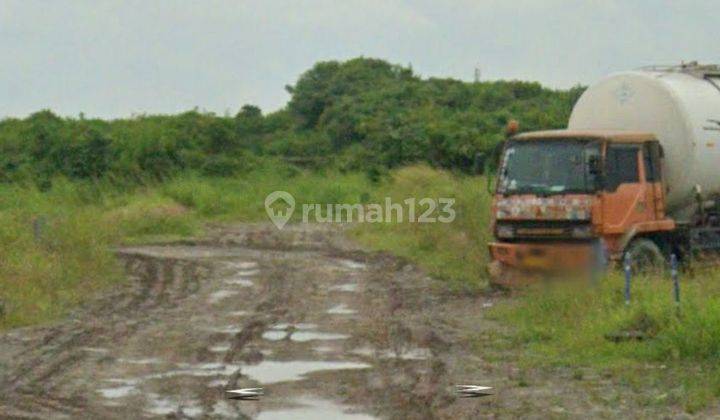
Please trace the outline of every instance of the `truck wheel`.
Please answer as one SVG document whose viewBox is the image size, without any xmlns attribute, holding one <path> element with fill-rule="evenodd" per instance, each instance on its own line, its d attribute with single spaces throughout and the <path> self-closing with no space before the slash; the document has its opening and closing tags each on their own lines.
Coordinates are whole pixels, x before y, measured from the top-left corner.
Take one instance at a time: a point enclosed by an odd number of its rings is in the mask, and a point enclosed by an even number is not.
<svg viewBox="0 0 720 420">
<path fill-rule="evenodd" d="M 633 240 L 628 246 L 625 251 L 623 257 L 627 255 L 630 257 L 630 266 L 633 274 L 639 274 L 656 273 L 660 272 L 664 269 L 666 262 L 665 258 L 656 243 L 651 240 L 642 238 L 638 238 Z"/>
</svg>

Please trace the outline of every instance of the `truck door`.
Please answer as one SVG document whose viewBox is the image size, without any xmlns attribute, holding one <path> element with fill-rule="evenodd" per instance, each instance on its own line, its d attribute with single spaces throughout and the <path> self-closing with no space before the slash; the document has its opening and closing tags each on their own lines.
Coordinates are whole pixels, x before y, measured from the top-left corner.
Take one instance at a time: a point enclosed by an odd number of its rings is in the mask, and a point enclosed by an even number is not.
<svg viewBox="0 0 720 420">
<path fill-rule="evenodd" d="M 653 201 L 648 202 L 648 189 L 641 179 L 643 162 L 641 152 L 642 144 L 623 144 L 611 143 L 607 145 L 605 160 L 605 175 L 604 190 L 602 194 L 603 232 L 607 234 L 622 234 L 628 231 L 634 223 L 648 220 L 648 214 L 654 214 L 654 206 Z"/>
</svg>

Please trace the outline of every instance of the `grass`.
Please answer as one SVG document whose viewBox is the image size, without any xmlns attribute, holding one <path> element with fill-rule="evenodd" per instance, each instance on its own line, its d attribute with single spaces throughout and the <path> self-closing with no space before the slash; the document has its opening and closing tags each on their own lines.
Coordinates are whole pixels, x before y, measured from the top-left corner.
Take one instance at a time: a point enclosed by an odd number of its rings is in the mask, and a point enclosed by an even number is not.
<svg viewBox="0 0 720 420">
<path fill-rule="evenodd" d="M 207 221 L 267 221 L 263 201 L 269 192 L 280 189 L 291 192 L 300 204 L 319 202 L 354 202 L 367 195 L 373 186 L 361 174 L 352 174 L 309 172 L 270 162 L 236 178 L 204 178 L 189 174 L 164 183 L 125 191 L 108 183 L 80 183 L 57 179 L 49 191 L 41 192 L 33 187 L 16 185 L 0 185 L 0 330 L 58 320 L 97 291 L 123 280 L 122 273 L 112 252 L 112 247 L 125 243 L 139 243 L 201 234 L 203 226 Z"/>
<path fill-rule="evenodd" d="M 490 198 L 486 191 L 484 180 L 478 177 L 458 176 L 424 166 L 412 166 L 392 172 L 390 179 L 380 185 L 372 194 L 370 202 L 384 203 L 385 197 L 390 197 L 393 203 L 402 203 L 405 199 L 413 197 L 419 200 L 426 197 L 434 199 L 445 198 L 455 198 L 453 206 L 456 216 L 452 223 L 377 223 L 360 225 L 352 232 L 358 240 L 373 249 L 386 250 L 414 261 L 455 291 L 477 291 L 487 286 L 485 271 L 487 260 L 488 225 L 490 206 Z M 416 214 L 420 214 L 428 207 L 416 205 Z M 438 216 L 439 209 L 432 214 Z"/>
<path fill-rule="evenodd" d="M 455 220 L 451 223 L 365 223 L 357 225 L 351 232 L 354 237 L 371 249 L 389 251 L 414 261 L 455 290 L 462 291 L 476 291 L 486 286 L 485 268 L 487 261 L 486 243 L 489 238 L 487 225 L 490 203 L 483 179 L 477 177 L 457 176 L 419 164 L 396 170 L 378 183 L 372 183 L 360 173 L 316 172 L 297 171 L 290 168 L 263 167 L 240 178 L 221 178 L 217 179 L 190 177 L 179 178 L 160 187 L 160 193 L 191 210 L 202 220 L 237 221 L 268 221 L 264 206 L 265 196 L 271 191 L 282 190 L 291 193 L 297 202 L 293 220 L 300 222 L 302 204 L 351 203 L 384 203 L 387 196 L 395 203 L 400 203 L 409 198 L 454 198 Z M 416 214 L 420 215 L 427 208 L 416 203 Z"/>
<path fill-rule="evenodd" d="M 372 249 L 385 250 L 410 259 L 441 280 L 438 284 L 462 293 L 482 290 L 486 285 L 484 269 L 487 259 L 489 199 L 483 178 L 455 175 L 420 165 L 397 169 L 375 184 L 359 173 L 308 172 L 271 161 L 235 178 L 207 178 L 188 174 L 164 183 L 126 191 L 105 183 L 74 183 L 57 179 L 47 192 L 16 185 L 0 186 L 0 307 L 0 329 L 54 321 L 98 291 L 123 279 L 110 247 L 168 237 L 185 237 L 201 234 L 205 222 L 267 221 L 263 200 L 270 191 L 286 190 L 296 198 L 298 208 L 307 203 L 384 203 L 386 197 L 399 204 L 408 198 L 454 198 L 455 220 L 451 223 L 369 223 L 354 225 L 350 234 Z M 668 280 L 644 278 L 634 281 L 632 305 L 624 305 L 621 276 L 611 275 L 597 287 L 571 283 L 531 288 L 495 307 L 490 315 L 509 327 L 513 348 L 523 348 L 520 364 L 534 367 L 569 367 L 577 380 L 583 380 L 583 369 L 614 375 L 633 388 L 646 404 L 678 404 L 691 413 L 701 410 L 720 397 L 720 273 L 707 272 L 683 281 L 680 312 L 671 301 L 671 288 Z M 605 339 L 606 335 L 622 331 L 643 331 L 648 340 L 617 343 Z M 649 395 L 647 390 L 662 389 L 668 391 Z M 294 221 L 300 221 L 302 211 L 295 210 Z M 416 205 L 416 215 L 425 209 Z"/>
<path fill-rule="evenodd" d="M 304 171 L 278 162 L 267 162 L 240 176 L 233 178 L 209 178 L 187 174 L 164 183 L 128 190 L 106 183 L 80 183 L 57 179 L 49 191 L 41 192 L 33 187 L 14 185 L 0 186 L 0 304 L 4 313 L 0 318 L 0 329 L 40 323 L 57 319 L 98 290 L 121 280 L 122 276 L 110 248 L 123 243 L 135 243 L 198 235 L 207 221 L 267 221 L 264 200 L 268 193 L 277 190 L 287 191 L 295 197 L 297 208 L 313 203 L 383 203 L 386 196 L 399 203 L 409 197 L 455 198 L 456 220 L 452 223 L 380 223 L 359 225 L 352 232 L 359 240 L 374 249 L 390 251 L 413 260 L 457 290 L 476 290 L 483 286 L 488 198 L 481 179 L 456 176 L 424 166 L 415 166 L 394 171 L 378 183 L 372 183 L 361 173 L 319 172 Z M 295 210 L 294 221 L 300 222 L 302 211 Z M 417 204 L 416 210 L 419 215 L 425 208 Z"/>
<path fill-rule="evenodd" d="M 199 223 L 186 209 L 171 200 L 143 190 L 130 193 L 119 193 L 108 185 L 81 184 L 57 180 L 50 191 L 40 192 L 34 189 L 15 185 L 0 187 L 0 301 L 1 307 L 0 329 L 40 323 L 58 319 L 90 295 L 122 279 L 122 274 L 110 247 L 130 238 L 145 235 L 181 234 L 190 235 L 198 231 Z"/>
<path fill-rule="evenodd" d="M 562 366 L 574 369 L 586 367 L 614 375 L 638 392 L 661 388 L 668 391 L 654 395 L 644 395 L 646 403 L 680 404 L 689 412 L 695 412 L 714 402 L 720 394 L 720 283 L 717 274 L 707 273 L 682 282 L 682 303 L 678 308 L 673 301 L 670 281 L 665 278 L 640 278 L 633 281 L 631 305 L 624 305 L 623 280 L 620 275 L 612 274 L 596 288 L 583 283 L 536 286 L 528 290 L 521 296 L 494 309 L 492 316 L 513 328 L 513 345 L 524 347 L 522 364 L 529 366 Z M 627 331 L 640 331 L 647 339 L 640 341 L 612 342 L 606 336 Z"/>
</svg>

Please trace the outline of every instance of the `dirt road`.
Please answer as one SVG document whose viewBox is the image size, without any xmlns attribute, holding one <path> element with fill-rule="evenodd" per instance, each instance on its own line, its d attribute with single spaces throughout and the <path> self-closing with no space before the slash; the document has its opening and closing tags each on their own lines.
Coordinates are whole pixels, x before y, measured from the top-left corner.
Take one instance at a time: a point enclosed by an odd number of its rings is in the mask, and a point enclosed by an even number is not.
<svg viewBox="0 0 720 420">
<path fill-rule="evenodd" d="M 127 284 L 108 292 L 57 325 L 14 330 L 0 335 L 0 414 L 12 418 L 287 418 L 298 419 L 435 418 L 608 416 L 637 414 L 631 403 L 609 379 L 597 378 L 573 379 L 573 372 L 541 373 L 521 370 L 514 364 L 517 351 L 485 313 L 497 298 L 484 296 L 462 297 L 447 295 L 417 267 L 389 255 L 365 253 L 347 240 L 339 229 L 314 226 L 290 226 L 281 232 L 266 224 L 219 228 L 206 240 L 193 243 L 120 249 L 118 253 L 130 278 Z M 452 386 L 467 383 L 496 387 L 496 396 L 472 399 L 456 399 Z M 226 389 L 264 387 L 265 395 L 258 401 L 228 400 Z"/>
</svg>

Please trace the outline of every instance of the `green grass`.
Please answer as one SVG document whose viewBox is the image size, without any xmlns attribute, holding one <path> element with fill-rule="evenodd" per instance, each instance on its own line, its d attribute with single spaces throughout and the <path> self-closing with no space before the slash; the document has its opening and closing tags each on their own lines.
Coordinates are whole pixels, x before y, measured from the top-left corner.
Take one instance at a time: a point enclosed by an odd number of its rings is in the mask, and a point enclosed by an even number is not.
<svg viewBox="0 0 720 420">
<path fill-rule="evenodd" d="M 293 220 L 299 222 L 302 216 L 301 205 L 316 203 L 384 203 L 387 196 L 396 204 L 408 198 L 454 198 L 456 217 L 453 223 L 367 223 L 357 225 L 352 231 L 353 236 L 371 249 L 389 251 L 414 261 L 455 290 L 476 291 L 486 286 L 485 268 L 487 261 L 486 243 L 489 238 L 487 225 L 490 203 L 483 178 L 453 175 L 447 172 L 420 165 L 395 170 L 376 184 L 372 183 L 361 173 L 317 172 L 298 171 L 287 167 L 266 166 L 238 178 L 203 178 L 188 176 L 179 178 L 160 187 L 160 193 L 194 212 L 201 220 L 238 221 L 267 221 L 264 205 L 265 196 L 271 191 L 282 190 L 291 193 L 297 202 Z M 421 214 L 425 207 L 416 204 L 416 214 Z"/>
<path fill-rule="evenodd" d="M 114 246 L 201 235 L 203 226 L 208 221 L 233 222 L 267 221 L 264 200 L 268 193 L 279 189 L 291 193 L 297 202 L 293 221 L 298 222 L 302 219 L 302 205 L 308 203 L 383 203 L 386 196 L 398 203 L 409 197 L 455 198 L 456 221 L 449 224 L 386 223 L 357 225 L 352 234 L 371 248 L 390 251 L 413 260 L 456 290 L 476 290 L 484 285 L 486 223 L 489 204 L 482 179 L 458 176 L 424 166 L 415 166 L 394 171 L 378 183 L 371 183 L 364 174 L 333 171 L 305 171 L 277 162 L 269 161 L 236 178 L 210 178 L 187 174 L 161 184 L 125 190 L 109 183 L 71 182 L 57 178 L 49 191 L 41 192 L 33 187 L 14 185 L 0 185 L 0 296 L 5 314 L 0 317 L 0 329 L 56 320 L 97 291 L 122 279 L 122 274 L 110 249 Z M 35 219 L 41 220 L 41 234 L 36 239 L 33 226 Z M 423 209 L 417 205 L 418 215 Z"/>
<path fill-rule="evenodd" d="M 231 221 L 268 221 L 264 204 L 265 196 L 276 190 L 286 191 L 293 195 L 296 201 L 295 221 L 300 221 L 302 212 L 298 210 L 304 203 L 328 203 L 359 202 L 363 196 L 367 196 L 373 188 L 369 181 L 361 173 L 341 173 L 333 171 L 314 172 L 302 171 L 282 165 L 266 165 L 237 178 L 216 178 L 200 177 L 189 175 L 178 178 L 159 187 L 157 192 L 194 211 L 201 220 Z"/>
<path fill-rule="evenodd" d="M 174 234 L 186 236 L 198 232 L 200 225 L 192 213 L 179 204 L 152 191 L 119 192 L 109 185 L 78 183 L 56 180 L 52 189 L 41 193 L 32 187 L 0 185 L 0 298 L 3 314 L 0 318 L 0 329 L 51 321 L 60 318 L 84 299 L 98 291 L 122 279 L 122 273 L 110 248 L 132 237 Z"/>
<path fill-rule="evenodd" d="M 122 273 L 111 250 L 113 246 L 128 243 L 133 244 L 200 235 L 207 221 L 266 221 L 264 201 L 266 195 L 275 190 L 287 190 L 297 198 L 298 204 L 320 202 L 354 202 L 367 195 L 372 187 L 363 175 L 303 171 L 274 162 L 268 162 L 237 178 L 204 178 L 188 174 L 162 184 L 126 190 L 107 183 L 71 182 L 56 178 L 50 191 L 40 192 L 34 186 L 0 185 L 0 330 L 56 320 L 99 290 L 122 280 Z"/>
<path fill-rule="evenodd" d="M 382 183 L 373 193 L 369 201 L 382 203 L 387 196 L 395 203 L 402 203 L 405 199 L 413 197 L 419 200 L 425 197 L 434 199 L 443 198 L 454 198 L 455 220 L 451 223 L 379 223 L 359 225 L 352 233 L 359 241 L 376 250 L 386 250 L 415 262 L 455 291 L 477 291 L 488 285 L 485 270 L 488 256 L 486 247 L 489 237 L 488 225 L 490 206 L 490 197 L 487 193 L 484 179 L 478 177 L 458 176 L 424 166 L 412 166 L 392 172 L 390 179 Z M 416 214 L 422 213 L 427 207 L 416 205 Z"/>
<path fill-rule="evenodd" d="M 353 226 L 350 233 L 369 248 L 389 251 L 415 262 L 441 281 L 436 284 L 460 292 L 473 292 L 485 288 L 490 200 L 483 178 L 456 175 L 421 165 L 397 169 L 375 184 L 359 173 L 305 171 L 274 162 L 267 162 L 236 178 L 209 178 L 187 174 L 161 184 L 125 190 L 106 183 L 82 183 L 56 180 L 47 192 L 17 185 L 0 185 L 0 293 L 4 314 L 0 318 L 0 329 L 48 322 L 62 318 L 68 311 L 98 291 L 124 279 L 110 248 L 117 245 L 200 235 L 206 222 L 267 221 L 264 206 L 265 195 L 276 190 L 288 191 L 296 198 L 298 208 L 307 203 L 384 203 L 386 197 L 399 204 L 408 198 L 454 198 L 455 219 L 452 223 L 366 223 Z M 523 348 L 520 363 L 530 367 L 569 367 L 581 381 L 583 369 L 614 376 L 632 387 L 646 404 L 678 404 L 690 412 L 700 411 L 720 397 L 720 310 L 720 274 L 708 272 L 683 280 L 681 308 L 676 308 L 672 300 L 669 279 L 639 279 L 634 282 L 632 305 L 624 305 L 621 276 L 611 275 L 595 288 L 583 283 L 565 283 L 533 287 L 497 306 L 490 315 L 508 327 L 513 348 Z M 605 335 L 628 330 L 642 330 L 649 338 L 639 342 L 612 343 Z M 39 238 L 34 233 L 33 220 L 42 220 Z M 294 221 L 300 221 L 302 212 L 296 209 Z M 660 393 L 647 393 L 656 389 L 666 389 Z"/>
<path fill-rule="evenodd" d="M 647 403 L 680 404 L 690 413 L 699 410 L 720 397 L 720 282 L 716 274 L 707 273 L 692 279 L 684 279 L 681 288 L 681 305 L 677 307 L 672 298 L 671 282 L 666 278 L 639 278 L 633 281 L 631 305 L 624 304 L 623 287 L 624 282 L 620 275 L 612 274 L 597 287 L 590 287 L 586 282 L 537 286 L 528 290 L 516 299 L 494 308 L 493 317 L 512 327 L 513 346 L 525 348 L 522 363 L 528 366 L 563 366 L 575 369 L 585 367 L 609 373 L 635 388 L 637 392 L 658 388 L 667 389 L 666 393 L 645 396 Z M 647 338 L 641 341 L 612 342 L 605 336 L 623 331 L 642 331 Z"/>
</svg>

